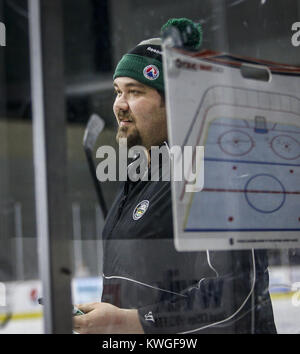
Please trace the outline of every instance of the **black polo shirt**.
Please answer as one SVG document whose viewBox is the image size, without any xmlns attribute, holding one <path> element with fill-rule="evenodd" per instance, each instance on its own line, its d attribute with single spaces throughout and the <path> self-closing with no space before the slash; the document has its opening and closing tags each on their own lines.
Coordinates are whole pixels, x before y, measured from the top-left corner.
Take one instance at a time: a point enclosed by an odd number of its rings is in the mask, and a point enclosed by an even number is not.
<svg viewBox="0 0 300 354">
<path fill-rule="evenodd" d="M 266 253 L 262 251 L 217 251 L 209 253 L 209 263 L 207 252 L 179 252 L 174 248 L 171 191 L 170 182 L 158 181 L 141 181 L 135 182 L 127 181 L 122 186 L 107 217 L 103 233 L 103 250 L 104 254 L 103 273 L 103 290 L 102 301 L 127 309 L 138 309 L 139 318 L 146 333 L 276 333 L 268 288 L 268 278 Z"/>
</svg>

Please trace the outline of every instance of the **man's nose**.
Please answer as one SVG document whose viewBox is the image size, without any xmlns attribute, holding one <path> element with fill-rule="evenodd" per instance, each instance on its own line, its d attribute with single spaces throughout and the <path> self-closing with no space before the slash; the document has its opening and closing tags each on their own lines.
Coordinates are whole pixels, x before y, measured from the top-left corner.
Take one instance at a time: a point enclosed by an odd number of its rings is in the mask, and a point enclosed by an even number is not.
<svg viewBox="0 0 300 354">
<path fill-rule="evenodd" d="M 116 110 L 119 111 L 119 110 L 126 111 L 129 109 L 129 106 L 127 101 L 125 97 L 124 96 L 124 95 L 121 96 L 116 98 L 115 103 L 114 105 Z"/>
</svg>

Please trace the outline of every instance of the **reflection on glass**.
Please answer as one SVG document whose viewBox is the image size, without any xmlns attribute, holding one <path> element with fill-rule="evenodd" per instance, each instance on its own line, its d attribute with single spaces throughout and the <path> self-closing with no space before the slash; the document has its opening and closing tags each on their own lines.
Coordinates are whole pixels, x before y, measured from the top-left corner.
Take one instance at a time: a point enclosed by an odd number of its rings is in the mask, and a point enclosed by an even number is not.
<svg viewBox="0 0 300 354">
<path fill-rule="evenodd" d="M 250 250 L 245 250 L 242 257 L 236 253 L 217 251 L 187 254 L 187 264 L 179 269 L 172 265 L 172 259 L 179 256 L 175 251 L 168 255 L 173 239 L 155 239 L 149 230 L 142 230 L 145 240 L 131 239 L 129 234 L 118 234 L 124 239 L 109 241 L 102 246 L 103 216 L 82 144 L 86 125 L 92 114 L 97 114 L 105 121 L 105 127 L 95 144 L 93 152 L 95 166 L 100 161 L 95 158 L 96 148 L 105 145 L 117 146 L 115 139 L 117 126 L 112 110 L 113 101 L 112 76 L 116 65 L 124 54 L 142 40 L 160 36 L 160 28 L 170 17 L 187 17 L 202 24 L 204 31 L 203 48 L 243 56 L 279 62 L 290 65 L 299 65 L 299 48 L 292 46 L 292 24 L 299 20 L 297 1 L 289 0 L 276 7 L 271 0 L 218 1 L 204 0 L 189 0 L 188 6 L 180 0 L 165 0 L 148 3 L 137 0 L 88 0 L 64 0 L 66 105 L 67 109 L 69 206 L 73 235 L 73 302 L 77 304 L 93 301 L 107 301 L 122 307 L 148 306 L 154 298 L 157 302 L 174 300 L 172 293 L 195 294 L 190 303 L 182 307 L 175 301 L 179 314 L 183 311 L 191 312 L 191 321 L 206 320 L 207 312 L 194 314 L 195 306 L 205 303 L 213 308 L 209 315 L 216 323 L 231 316 L 230 309 L 236 309 L 234 300 L 238 292 L 245 300 L 249 293 L 254 295 L 239 314 L 241 323 L 250 313 L 255 315 L 249 331 L 259 331 L 258 323 L 268 325 L 263 318 L 264 297 L 258 300 L 258 294 L 264 296 L 269 290 L 277 333 L 299 333 L 299 308 L 300 256 L 299 249 L 270 249 L 256 254 L 256 275 L 263 278 L 260 289 L 252 288 L 252 278 L 247 277 L 253 266 L 253 255 Z M 42 294 L 38 270 L 34 194 L 28 31 L 27 0 L 0 0 L 0 21 L 6 26 L 6 47 L 0 46 L 0 288 L 0 333 L 42 333 L 42 309 L 37 300 Z M 208 228 L 275 227 L 298 228 L 300 217 L 297 201 L 289 213 L 280 218 L 272 217 L 274 210 L 281 210 L 287 202 L 287 193 L 295 192 L 298 179 L 299 146 L 298 129 L 295 125 L 277 121 L 269 108 L 289 105 L 295 107 L 291 100 L 287 103 L 274 93 L 260 97 L 243 92 L 241 100 L 269 102 L 270 107 L 262 106 L 259 114 L 236 119 L 220 114 L 207 127 L 206 171 L 210 186 L 196 196 L 185 219 L 185 229 Z M 159 289 L 167 287 L 170 292 L 150 294 L 153 289 L 147 286 L 137 289 L 123 284 L 134 274 L 144 269 L 151 275 L 151 282 Z M 120 262 L 120 273 L 125 279 L 103 279 L 103 266 L 115 253 Z M 107 206 L 111 207 L 120 187 L 119 182 L 102 182 L 101 187 Z M 274 168 L 267 167 L 262 171 L 252 170 L 252 178 L 236 178 L 234 185 L 230 176 L 244 176 L 249 174 L 245 161 L 259 162 L 267 160 Z M 220 97 L 225 104 L 228 97 L 221 87 L 209 93 L 205 104 L 209 105 Z M 246 211 L 270 216 L 266 225 L 260 218 L 254 226 Z M 240 208 L 239 198 L 246 198 L 247 208 L 244 213 Z M 231 205 L 231 210 L 224 208 L 219 214 L 214 205 Z M 220 277 L 230 285 L 224 293 L 219 281 Z M 216 181 L 223 177 L 222 190 L 216 191 Z M 159 228 L 165 214 L 157 216 L 155 223 Z M 197 286 L 204 288 L 203 297 L 196 295 Z M 157 274 L 158 264 L 165 264 L 163 273 Z M 225 331 L 224 323 L 220 323 L 219 332 Z M 152 323 L 150 309 L 145 316 Z M 283 164 L 288 169 L 286 174 L 281 173 Z M 226 160 L 218 163 L 217 174 L 215 159 Z M 200 217 L 196 210 L 200 204 L 202 210 Z M 241 333 L 245 327 L 241 326 L 234 330 Z M 136 301 L 127 300 L 129 292 Z M 233 299 L 225 308 L 223 301 Z M 176 310 L 172 323 L 177 325 Z M 164 326 L 165 318 L 161 315 L 160 323 Z M 235 217 L 244 214 L 242 222 Z M 264 272 L 268 266 L 269 280 Z M 242 289 L 236 289 L 237 284 L 243 284 Z M 289 183 L 282 182 L 288 176 Z M 105 274 L 108 278 L 117 274 Z M 257 190 L 265 192 L 254 194 Z"/>
</svg>

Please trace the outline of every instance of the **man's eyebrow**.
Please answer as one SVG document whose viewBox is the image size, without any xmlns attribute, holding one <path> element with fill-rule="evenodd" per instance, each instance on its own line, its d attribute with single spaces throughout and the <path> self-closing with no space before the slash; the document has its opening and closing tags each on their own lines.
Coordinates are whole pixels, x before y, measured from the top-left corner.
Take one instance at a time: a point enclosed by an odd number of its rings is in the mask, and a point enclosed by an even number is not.
<svg viewBox="0 0 300 354">
<path fill-rule="evenodd" d="M 124 85 L 126 88 L 131 87 L 138 87 L 144 89 L 145 87 L 145 85 L 138 83 L 127 83 Z M 115 83 L 113 84 L 114 88 L 118 88 L 119 86 Z"/>
<path fill-rule="evenodd" d="M 142 84 L 138 83 L 128 83 L 124 85 L 127 87 L 138 87 L 142 88 L 146 87 Z"/>
</svg>

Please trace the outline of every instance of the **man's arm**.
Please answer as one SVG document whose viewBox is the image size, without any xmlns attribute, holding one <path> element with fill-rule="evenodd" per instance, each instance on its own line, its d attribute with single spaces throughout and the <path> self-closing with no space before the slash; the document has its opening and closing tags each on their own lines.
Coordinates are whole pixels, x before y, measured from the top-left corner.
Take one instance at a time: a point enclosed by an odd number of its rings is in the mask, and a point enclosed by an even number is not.
<svg viewBox="0 0 300 354">
<path fill-rule="evenodd" d="M 85 315 L 75 316 L 73 320 L 75 331 L 81 334 L 103 334 L 107 333 L 112 334 L 126 334 L 133 333 L 140 334 L 144 333 L 143 329 L 140 322 L 137 309 L 122 309 L 107 303 L 90 303 L 77 306 Z"/>
<path fill-rule="evenodd" d="M 223 267 L 219 266 L 215 277 L 203 278 L 193 285 L 181 292 L 181 296 L 167 294 L 157 302 L 138 309 L 140 319 L 145 333 L 155 334 L 160 333 L 251 333 L 276 333 L 271 302 L 268 289 L 268 278 L 266 254 L 264 251 L 253 251 L 211 252 L 214 256 L 220 259 L 220 263 Z M 231 258 L 232 262 L 226 261 L 226 256 Z"/>
</svg>

